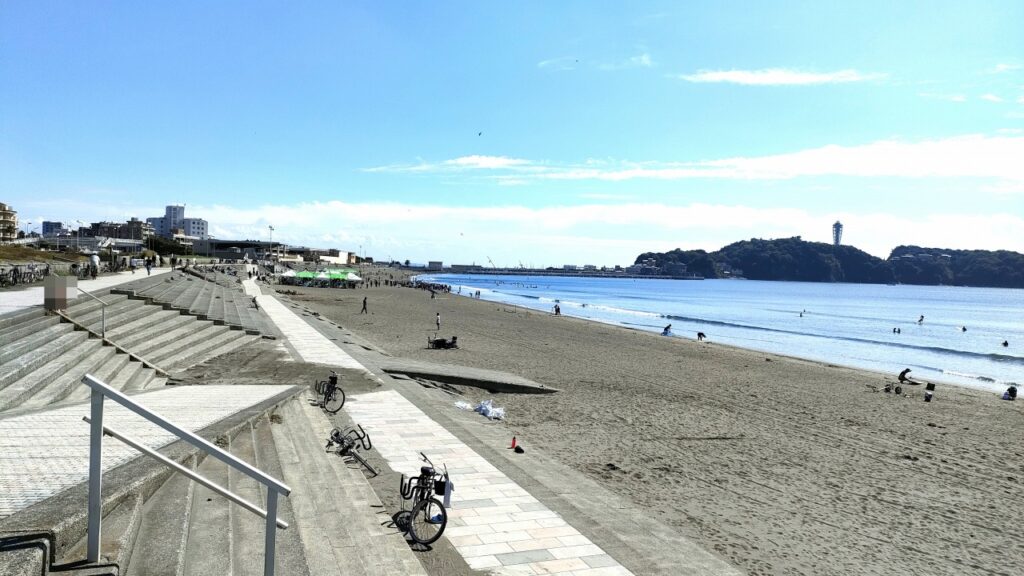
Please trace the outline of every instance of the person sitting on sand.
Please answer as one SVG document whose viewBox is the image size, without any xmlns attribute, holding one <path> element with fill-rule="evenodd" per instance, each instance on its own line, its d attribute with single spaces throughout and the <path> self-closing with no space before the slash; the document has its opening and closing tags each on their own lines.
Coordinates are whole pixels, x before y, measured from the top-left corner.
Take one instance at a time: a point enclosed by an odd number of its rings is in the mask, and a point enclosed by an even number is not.
<svg viewBox="0 0 1024 576">
<path fill-rule="evenodd" d="M 907 375 L 911 372 L 911 368 L 907 368 L 900 372 L 898 376 L 898 381 L 901 383 L 914 383 Z"/>
<path fill-rule="evenodd" d="M 672 325 L 670 324 L 663 329 L 661 335 L 665 336 L 669 336 L 671 332 L 671 329 Z"/>
<path fill-rule="evenodd" d="M 1016 386 L 1012 385 L 1003 393 L 1002 400 L 1014 401 L 1017 396 L 1017 390 Z"/>
<path fill-rule="evenodd" d="M 698 341 L 703 341 L 706 337 L 705 333 L 701 332 L 699 332 L 698 331 L 697 336 Z"/>
</svg>

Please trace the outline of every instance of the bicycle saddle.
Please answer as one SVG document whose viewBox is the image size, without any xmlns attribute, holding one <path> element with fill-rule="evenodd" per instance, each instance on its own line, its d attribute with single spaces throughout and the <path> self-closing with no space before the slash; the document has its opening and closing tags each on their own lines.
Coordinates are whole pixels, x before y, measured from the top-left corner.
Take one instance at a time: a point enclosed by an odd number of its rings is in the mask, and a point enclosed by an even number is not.
<svg viewBox="0 0 1024 576">
<path fill-rule="evenodd" d="M 429 466 L 421 466 L 420 470 L 421 476 L 427 477 L 428 476 L 433 476 L 434 474 L 434 468 Z"/>
</svg>

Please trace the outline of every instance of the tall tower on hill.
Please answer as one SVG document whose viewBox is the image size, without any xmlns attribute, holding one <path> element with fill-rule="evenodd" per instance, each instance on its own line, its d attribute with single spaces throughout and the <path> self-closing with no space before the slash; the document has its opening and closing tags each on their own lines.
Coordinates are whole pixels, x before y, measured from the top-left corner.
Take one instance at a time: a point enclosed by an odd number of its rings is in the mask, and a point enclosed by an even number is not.
<svg viewBox="0 0 1024 576">
<path fill-rule="evenodd" d="M 841 239 L 843 230 L 843 226 L 841 222 L 836 221 L 833 226 L 833 242 L 834 246 L 839 246 L 841 243 Z"/>
</svg>

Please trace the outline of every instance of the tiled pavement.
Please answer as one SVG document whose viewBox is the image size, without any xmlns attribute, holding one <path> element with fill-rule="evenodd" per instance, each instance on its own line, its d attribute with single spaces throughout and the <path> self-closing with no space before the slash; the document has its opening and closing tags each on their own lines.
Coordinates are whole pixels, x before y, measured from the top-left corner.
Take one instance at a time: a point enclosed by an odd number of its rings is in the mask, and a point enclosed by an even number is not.
<svg viewBox="0 0 1024 576">
<path fill-rule="evenodd" d="M 291 345 L 306 362 L 326 364 L 367 372 L 366 368 L 326 337 L 313 328 L 286 306 L 272 296 L 262 296 L 260 289 L 253 280 L 246 279 L 242 282 L 246 295 L 256 296 L 260 308 L 274 323 Z"/>
<path fill-rule="evenodd" d="M 19 290 L 0 291 L 0 314 L 14 312 L 34 306 L 42 306 L 44 302 L 44 289 L 42 285 Z M 77 284 L 82 289 L 92 293 L 128 282 L 146 277 L 145 269 L 143 268 L 133 274 L 129 271 L 101 276 L 94 280 L 79 280 Z M 155 276 L 169 272 L 171 268 L 153 268 L 151 275 Z"/>
<path fill-rule="evenodd" d="M 0 519 L 87 480 L 88 474 L 90 426 L 81 419 L 89 414 L 90 405 L 86 403 L 67 407 L 42 411 L 0 419 Z M 234 413 L 257 404 L 287 390 L 290 386 L 262 386 L 232 385 L 228 386 L 192 386 L 169 389 L 133 396 L 139 403 L 159 414 L 171 417 L 175 423 L 191 431 L 200 430 Z M 108 399 L 104 409 L 104 424 L 139 440 L 154 449 L 170 444 L 176 437 Z M 114 439 L 105 438 L 103 448 L 103 470 L 107 471 L 140 455 L 136 450 Z"/>
<path fill-rule="evenodd" d="M 447 464 L 455 488 L 445 535 L 472 568 L 499 574 L 531 575 L 536 574 L 557 574 L 579 576 L 617 576 L 632 574 L 560 517 L 395 391 L 384 391 L 351 396 L 344 409 L 371 434 L 375 448 L 394 470 L 416 476 L 422 463 L 419 457 L 421 451 L 428 455 L 437 467 Z"/>
</svg>

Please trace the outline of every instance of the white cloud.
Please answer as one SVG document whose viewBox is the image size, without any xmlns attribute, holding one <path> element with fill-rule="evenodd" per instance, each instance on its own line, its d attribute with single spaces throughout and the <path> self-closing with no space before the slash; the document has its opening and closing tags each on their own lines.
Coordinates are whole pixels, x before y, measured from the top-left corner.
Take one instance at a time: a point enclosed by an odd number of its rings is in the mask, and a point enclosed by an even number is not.
<svg viewBox="0 0 1024 576">
<path fill-rule="evenodd" d="M 443 165 L 465 168 L 490 169 L 498 169 L 526 165 L 530 163 L 526 160 L 500 156 L 471 155 L 457 158 L 445 161 Z"/>
<path fill-rule="evenodd" d="M 998 103 L 1005 102 L 1002 98 L 994 94 L 988 93 L 979 97 L 982 99 L 991 102 Z"/>
<path fill-rule="evenodd" d="M 570 70 L 575 69 L 576 64 L 578 64 L 578 58 L 571 56 L 565 56 L 544 60 L 537 63 L 537 67 L 542 69 L 561 70 Z"/>
<path fill-rule="evenodd" d="M 425 162 L 407 167 L 398 166 L 371 168 L 372 172 L 442 173 L 472 175 L 481 171 L 499 171 L 497 181 L 510 180 L 507 184 L 522 184 L 529 181 L 548 180 L 621 182 L 635 180 L 657 180 L 668 181 L 692 179 L 764 180 L 788 180 L 802 177 L 941 178 L 970 178 L 997 181 L 1024 182 L 1024 137 L 1005 133 L 997 136 L 969 135 L 924 141 L 884 140 L 853 146 L 830 145 L 768 156 L 738 157 L 686 162 L 629 162 L 590 159 L 580 164 L 561 164 L 500 156 L 466 156 L 434 163 Z"/>
<path fill-rule="evenodd" d="M 632 68 L 651 68 L 655 65 L 652 59 L 648 53 L 643 53 L 623 60 L 600 64 L 599 68 L 603 70 L 618 70 Z"/>
<path fill-rule="evenodd" d="M 991 71 L 993 73 L 1001 73 L 1013 71 L 1022 69 L 1022 66 L 1017 64 L 1000 63 L 995 65 Z"/>
<path fill-rule="evenodd" d="M 478 169 L 493 170 L 497 169 L 524 168 L 532 163 L 527 160 L 502 156 L 470 155 L 433 163 L 422 161 L 416 164 L 396 164 L 373 167 L 363 169 L 364 172 L 379 173 L 416 173 L 461 171 Z"/>
<path fill-rule="evenodd" d="M 959 103 L 967 102 L 967 96 L 960 94 L 950 94 L 928 93 L 919 93 L 918 95 L 925 98 L 936 99 Z"/>
<path fill-rule="evenodd" d="M 771 68 L 756 70 L 701 70 L 694 74 L 678 75 L 680 79 L 696 83 L 728 83 L 759 86 L 814 85 L 859 82 L 874 80 L 884 78 L 885 74 L 864 73 L 850 69 L 821 73 L 810 72 L 781 68 Z"/>
</svg>

